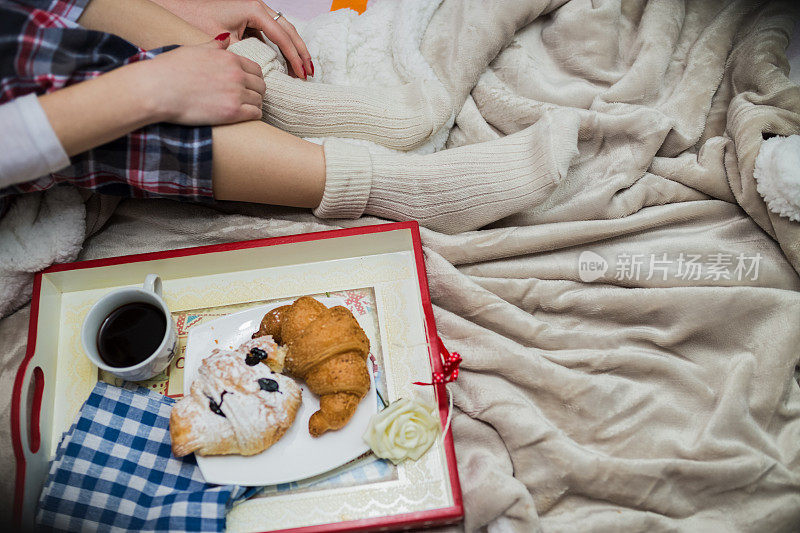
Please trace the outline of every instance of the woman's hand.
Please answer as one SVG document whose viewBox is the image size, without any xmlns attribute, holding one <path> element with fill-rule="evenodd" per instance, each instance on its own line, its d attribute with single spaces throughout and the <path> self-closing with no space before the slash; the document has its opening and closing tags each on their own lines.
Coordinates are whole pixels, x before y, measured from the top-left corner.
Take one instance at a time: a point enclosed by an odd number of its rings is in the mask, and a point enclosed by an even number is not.
<svg viewBox="0 0 800 533">
<path fill-rule="evenodd" d="M 257 64 L 225 50 L 230 37 L 226 36 L 222 41 L 212 41 L 197 45 L 183 46 L 162 54 L 153 59 L 131 63 L 93 78 L 55 91 L 39 97 L 39 101 L 65 151 L 71 156 L 111 141 L 135 130 L 156 122 L 167 121 L 187 125 L 218 125 L 261 118 L 261 101 L 266 88 Z"/>
<path fill-rule="evenodd" d="M 231 32 L 232 43 L 245 37 L 245 30 L 249 28 L 262 31 L 267 38 L 278 46 L 296 76 L 305 79 L 307 75 L 314 76 L 314 66 L 307 48 L 293 25 L 287 21 L 285 17 L 280 17 L 277 21 L 273 20 L 277 13 L 259 0 L 153 0 L 158 4 L 210 35 L 216 35 L 222 32 Z"/>
<path fill-rule="evenodd" d="M 135 80 L 152 98 L 156 108 L 154 112 L 158 120 L 186 125 L 213 125 L 260 119 L 262 115 L 261 105 L 266 88 L 259 66 L 254 62 L 225 50 L 230 40 L 228 35 L 222 34 L 223 40 L 216 39 L 200 45 L 183 46 L 157 56 L 150 60 L 129 65 L 138 69 Z"/>
</svg>

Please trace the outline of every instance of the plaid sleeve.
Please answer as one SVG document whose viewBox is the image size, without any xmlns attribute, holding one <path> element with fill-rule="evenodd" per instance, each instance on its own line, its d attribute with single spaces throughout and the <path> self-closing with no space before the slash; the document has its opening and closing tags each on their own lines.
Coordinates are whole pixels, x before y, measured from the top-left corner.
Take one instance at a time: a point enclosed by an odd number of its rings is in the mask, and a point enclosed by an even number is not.
<svg viewBox="0 0 800 533">
<path fill-rule="evenodd" d="M 101 193 L 134 198 L 161 197 L 190 201 L 213 201 L 212 178 L 212 138 L 211 127 L 189 127 L 159 122 L 106 144 L 73 157 L 69 167 L 26 185 L 36 188 L 48 188 L 54 183 L 69 183 L 82 188 L 94 190 Z"/>
<path fill-rule="evenodd" d="M 0 103 L 31 93 L 44 94 L 97 76 L 129 62 L 148 57 L 146 52 L 116 35 L 88 30 L 71 21 L 52 12 L 41 10 L 13 2 L 0 1 L 0 78 Z M 68 1 L 60 8 L 76 18 L 78 9 Z M 40 0 L 24 0 L 35 2 Z"/>
<path fill-rule="evenodd" d="M 12 0 L 15 2 L 29 7 L 35 9 L 49 12 L 75 23 L 91 0 Z"/>
<path fill-rule="evenodd" d="M 88 0 L 22 0 L 25 4 L 1 0 L 0 8 L 0 103 L 32 93 L 43 94 L 89 79 L 132 62 L 149 59 L 174 47 L 145 51 L 115 35 L 85 29 L 67 17 L 77 18 Z M 69 184 L 103 193 L 129 197 L 167 197 L 180 200 L 212 200 L 211 172 L 212 138 L 210 127 L 193 127 L 159 123 L 150 125 L 99 147 L 72 157 L 70 166 L 56 173 L 43 176 L 35 180 L 0 189 L 0 198 L 47 189 L 58 184 Z M 45 11 L 31 6 L 47 3 L 55 12 Z M 0 217 L 9 204 L 6 199 L 0 202 Z"/>
<path fill-rule="evenodd" d="M 72 157 L 69 166 L 61 170 L 28 182 L 15 184 L 0 190 L 0 198 L 28 192 L 42 191 L 60 184 L 69 184 L 85 189 L 111 195 L 136 198 L 161 197 L 184 201 L 213 201 L 212 174 L 212 130 L 210 126 L 200 126 L 190 127 L 166 123 L 157 123 L 133 132 L 115 140 Z"/>
</svg>

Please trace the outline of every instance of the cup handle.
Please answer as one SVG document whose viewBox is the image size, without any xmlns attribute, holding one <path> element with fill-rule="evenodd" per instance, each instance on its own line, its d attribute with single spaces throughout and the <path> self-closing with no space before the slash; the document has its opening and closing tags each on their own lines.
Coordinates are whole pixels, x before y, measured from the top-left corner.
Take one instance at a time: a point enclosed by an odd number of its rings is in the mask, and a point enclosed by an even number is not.
<svg viewBox="0 0 800 533">
<path fill-rule="evenodd" d="M 156 294 L 157 296 L 162 297 L 162 282 L 160 277 L 156 274 L 148 274 L 143 284 L 143 289 Z"/>
</svg>

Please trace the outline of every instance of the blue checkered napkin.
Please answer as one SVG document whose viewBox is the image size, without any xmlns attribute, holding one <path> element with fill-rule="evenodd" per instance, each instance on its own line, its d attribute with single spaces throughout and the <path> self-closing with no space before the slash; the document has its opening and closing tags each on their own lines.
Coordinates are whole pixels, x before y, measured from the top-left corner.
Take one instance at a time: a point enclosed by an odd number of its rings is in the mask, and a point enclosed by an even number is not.
<svg viewBox="0 0 800 533">
<path fill-rule="evenodd" d="M 225 512 L 236 499 L 245 496 L 246 489 L 241 487 L 212 485 L 205 483 L 193 455 L 180 459 L 172 456 L 168 423 L 173 400 L 143 388 L 128 390 L 99 382 L 82 408 L 75 423 L 64 435 L 51 466 L 40 500 L 37 523 L 41 528 L 70 531 L 223 531 L 225 526 Z"/>
</svg>

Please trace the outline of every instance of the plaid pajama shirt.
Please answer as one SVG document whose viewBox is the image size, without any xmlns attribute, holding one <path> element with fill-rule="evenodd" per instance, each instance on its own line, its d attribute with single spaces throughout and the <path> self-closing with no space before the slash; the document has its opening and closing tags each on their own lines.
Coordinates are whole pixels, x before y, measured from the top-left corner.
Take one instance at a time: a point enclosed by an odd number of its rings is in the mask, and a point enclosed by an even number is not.
<svg viewBox="0 0 800 533">
<path fill-rule="evenodd" d="M 126 64 L 151 58 L 174 47 L 145 51 L 117 36 L 85 29 L 76 22 L 90 0 L 0 0 L 0 104 L 30 93 L 43 94 L 92 78 Z M 131 197 L 169 197 L 186 200 L 212 200 L 211 171 L 212 140 L 210 127 L 190 127 L 164 123 L 159 123 L 142 128 L 116 140 L 72 157 L 70 167 L 34 180 L 0 189 L 0 217 L 4 213 L 14 195 L 43 190 L 64 183 L 106 194 Z"/>
</svg>

